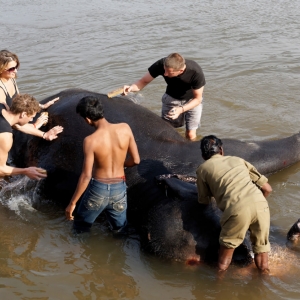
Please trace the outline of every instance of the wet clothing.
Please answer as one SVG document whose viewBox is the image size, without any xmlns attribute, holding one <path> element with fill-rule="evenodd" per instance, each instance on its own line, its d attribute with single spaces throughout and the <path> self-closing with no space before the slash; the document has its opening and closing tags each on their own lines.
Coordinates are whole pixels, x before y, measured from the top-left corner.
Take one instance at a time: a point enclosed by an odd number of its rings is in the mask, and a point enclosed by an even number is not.
<svg viewBox="0 0 300 300">
<path fill-rule="evenodd" d="M 74 227 L 78 232 L 87 231 L 90 229 L 93 223 L 103 210 L 104 211 L 112 230 L 116 232 L 120 232 L 125 227 L 127 223 L 126 210 L 127 212 L 127 188 L 125 180 L 116 183 L 106 184 L 108 183 L 103 183 L 92 178 L 86 190 L 82 196 L 74 222 Z"/>
<path fill-rule="evenodd" d="M 3 104 L 0 104 L 0 133 L 9 132 L 7 133 L 12 133 L 13 131 L 11 126 L 8 122 L 4 117 L 2 114 L 2 110 L 6 108 L 5 107 Z"/>
<path fill-rule="evenodd" d="M 232 156 L 224 156 L 216 154 L 199 166 L 197 172 L 198 202 L 205 204 L 209 204 L 211 196 L 215 198 L 218 208 L 224 212 L 220 220 L 222 228 L 219 241 L 223 245 L 228 248 L 235 248 L 242 243 L 248 229 L 250 230 L 250 238 L 253 245 L 253 249 L 254 253 L 260 253 L 270 251 L 269 237 L 270 215 L 268 204 L 260 189 L 267 181 L 267 178 L 259 173 L 254 166 L 240 158 Z"/>
<path fill-rule="evenodd" d="M 10 108 L 12 104 L 12 100 L 17 94 L 17 90 L 16 81 L 13 79 L 11 79 L 14 85 L 15 91 L 14 95 L 11 97 L 8 92 L 4 84 L 3 85 L 2 87 L 0 84 L 0 87 L 4 92 L 6 96 L 6 103 Z"/>
<path fill-rule="evenodd" d="M 193 98 L 193 90 L 199 89 L 206 84 L 204 75 L 202 70 L 200 66 L 194 61 L 185 59 L 186 68 L 184 72 L 178 76 L 172 78 L 164 76 L 165 71 L 164 68 L 164 58 L 162 58 L 149 67 L 148 70 L 151 76 L 154 78 L 158 77 L 159 75 L 163 76 L 167 84 L 166 93 L 172 97 L 179 100 L 184 100 L 188 101 Z"/>
</svg>

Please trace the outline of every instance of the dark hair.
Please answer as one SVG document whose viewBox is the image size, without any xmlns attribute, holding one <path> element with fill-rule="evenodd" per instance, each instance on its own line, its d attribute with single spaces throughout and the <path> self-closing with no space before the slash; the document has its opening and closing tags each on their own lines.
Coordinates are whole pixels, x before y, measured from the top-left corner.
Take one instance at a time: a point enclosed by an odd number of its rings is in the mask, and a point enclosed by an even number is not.
<svg viewBox="0 0 300 300">
<path fill-rule="evenodd" d="M 203 158 L 206 160 L 212 157 L 213 155 L 218 154 L 220 153 L 222 145 L 223 145 L 222 140 L 213 135 L 209 135 L 202 138 L 200 146 L 202 153 Z"/>
<path fill-rule="evenodd" d="M 76 107 L 76 111 L 80 116 L 84 118 L 88 118 L 93 121 L 97 121 L 100 119 L 104 118 L 103 109 L 103 107 L 101 101 L 99 97 L 91 96 L 86 96 L 80 100 Z"/>
<path fill-rule="evenodd" d="M 25 112 L 29 115 L 32 115 L 40 111 L 40 108 L 39 103 L 33 96 L 26 94 L 18 94 L 13 98 L 11 108 L 10 106 L 10 111 L 14 114 L 18 114 L 24 112 Z"/>
</svg>

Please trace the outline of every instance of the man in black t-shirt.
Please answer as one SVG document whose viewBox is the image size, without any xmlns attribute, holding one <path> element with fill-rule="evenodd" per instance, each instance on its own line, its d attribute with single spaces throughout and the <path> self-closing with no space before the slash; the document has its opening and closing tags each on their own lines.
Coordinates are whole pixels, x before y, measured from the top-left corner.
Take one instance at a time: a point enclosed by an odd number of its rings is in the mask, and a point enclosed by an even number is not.
<svg viewBox="0 0 300 300">
<path fill-rule="evenodd" d="M 169 122 L 175 127 L 182 127 L 186 122 L 186 138 L 192 140 L 196 138 L 196 131 L 199 126 L 202 112 L 202 102 L 205 79 L 202 69 L 195 61 L 189 60 L 185 60 L 179 53 L 172 53 L 167 57 L 159 60 L 149 67 L 148 72 L 139 80 L 130 86 L 125 85 L 123 89 L 124 94 L 126 95 L 130 92 L 140 91 L 155 78 L 160 75 L 163 76 L 167 84 L 166 91 L 162 98 L 162 118 Z"/>
</svg>

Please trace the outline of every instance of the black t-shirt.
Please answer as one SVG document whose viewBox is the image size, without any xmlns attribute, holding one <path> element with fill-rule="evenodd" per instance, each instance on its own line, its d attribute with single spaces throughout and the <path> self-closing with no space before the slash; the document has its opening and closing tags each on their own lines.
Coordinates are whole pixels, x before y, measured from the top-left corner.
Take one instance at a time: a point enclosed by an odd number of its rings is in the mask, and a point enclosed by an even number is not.
<svg viewBox="0 0 300 300">
<path fill-rule="evenodd" d="M 11 126 L 5 118 L 3 117 L 2 113 L 2 109 L 5 109 L 5 106 L 2 104 L 0 104 L 0 133 L 2 133 L 7 132 L 12 133 L 12 129 Z"/>
<path fill-rule="evenodd" d="M 194 61 L 185 59 L 186 68 L 184 72 L 178 76 L 171 78 L 164 76 L 165 71 L 164 70 L 164 58 L 162 58 L 149 67 L 148 71 L 149 71 L 150 75 L 154 78 L 158 77 L 159 75 L 163 76 L 167 84 L 166 93 L 170 96 L 176 99 L 181 100 L 189 100 L 193 98 L 193 91 L 191 90 L 199 89 L 205 85 L 205 78 L 202 70 L 200 66 Z"/>
</svg>

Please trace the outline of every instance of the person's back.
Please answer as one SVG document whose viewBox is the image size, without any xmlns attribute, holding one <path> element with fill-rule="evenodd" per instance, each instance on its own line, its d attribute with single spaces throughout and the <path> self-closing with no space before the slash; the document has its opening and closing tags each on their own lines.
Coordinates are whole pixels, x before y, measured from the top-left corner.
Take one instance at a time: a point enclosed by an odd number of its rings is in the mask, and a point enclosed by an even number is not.
<svg viewBox="0 0 300 300">
<path fill-rule="evenodd" d="M 102 104 L 99 98 L 89 96 L 80 100 L 76 108 L 77 113 L 81 115 L 89 125 L 95 127 L 95 132 L 85 138 L 83 143 L 84 161 L 83 168 L 74 194 L 66 210 L 66 219 L 73 220 L 72 214 L 75 208 L 77 202 L 81 197 L 81 201 L 74 222 L 74 228 L 79 232 L 84 231 L 88 231 L 91 226 L 100 213 L 105 210 L 107 218 L 113 232 L 118 233 L 123 232 L 127 222 L 126 214 L 127 204 L 127 196 L 124 172 L 124 167 L 132 167 L 140 162 L 137 146 L 130 128 L 127 123 L 113 124 L 109 123 L 104 117 Z"/>
<path fill-rule="evenodd" d="M 216 154 L 199 166 L 196 174 L 203 179 L 209 186 L 212 194 L 216 200 L 218 207 L 223 211 L 234 204 L 236 207 L 245 205 L 248 201 L 252 201 L 261 197 L 261 201 L 266 201 L 258 186 L 253 183 L 257 181 L 258 185 L 264 184 L 260 181 L 265 181 L 253 166 L 239 157 L 229 156 L 225 156 L 218 154 Z"/>
<path fill-rule="evenodd" d="M 115 124 L 111 124 L 107 122 L 93 133 L 93 134 L 86 138 L 87 142 L 94 153 L 94 160 L 93 177 L 101 181 L 101 179 L 118 178 L 124 176 L 124 164 L 129 147 L 130 141 L 132 134 L 129 126 L 125 123 Z"/>
</svg>

